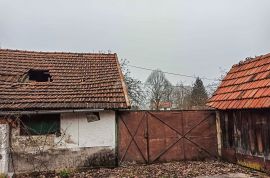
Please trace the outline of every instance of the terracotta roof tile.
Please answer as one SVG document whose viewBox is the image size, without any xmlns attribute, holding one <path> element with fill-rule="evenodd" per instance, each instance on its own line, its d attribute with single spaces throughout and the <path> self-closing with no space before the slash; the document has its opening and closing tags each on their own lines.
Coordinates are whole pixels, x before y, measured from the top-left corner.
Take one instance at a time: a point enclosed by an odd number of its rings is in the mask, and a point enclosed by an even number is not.
<svg viewBox="0 0 270 178">
<path fill-rule="evenodd" d="M 97 109 L 112 109 L 129 108 L 129 103 L 127 97 L 127 93 L 123 77 L 116 54 L 81 53 L 44 52 L 40 52 L 0 49 L 0 110 L 22 110 L 45 109 L 82 109 L 86 108 Z M 38 82 L 27 80 L 25 82 L 24 78 L 30 69 L 38 70 L 48 70 L 52 80 L 47 82 Z"/>
<path fill-rule="evenodd" d="M 231 109 L 254 108 L 269 108 L 270 106 L 270 52 L 269 54 L 260 56 L 253 59 L 249 59 L 245 61 L 238 64 L 235 64 L 224 78 L 217 90 L 209 100 L 208 105 L 215 108 L 220 109 Z"/>
</svg>

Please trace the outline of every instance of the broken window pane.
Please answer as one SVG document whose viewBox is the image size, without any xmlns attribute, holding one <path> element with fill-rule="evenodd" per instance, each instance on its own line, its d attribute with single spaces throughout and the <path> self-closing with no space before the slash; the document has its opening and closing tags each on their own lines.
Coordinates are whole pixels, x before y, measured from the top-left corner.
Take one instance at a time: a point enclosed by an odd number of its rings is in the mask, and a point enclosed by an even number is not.
<svg viewBox="0 0 270 178">
<path fill-rule="evenodd" d="M 99 113 L 97 112 L 93 112 L 95 113 L 90 113 L 86 114 L 87 122 L 92 122 L 100 120 Z"/>
<path fill-rule="evenodd" d="M 60 133 L 60 114 L 41 114 L 39 115 L 25 115 L 21 117 L 20 130 L 20 135 L 38 135 L 55 134 Z"/>
</svg>

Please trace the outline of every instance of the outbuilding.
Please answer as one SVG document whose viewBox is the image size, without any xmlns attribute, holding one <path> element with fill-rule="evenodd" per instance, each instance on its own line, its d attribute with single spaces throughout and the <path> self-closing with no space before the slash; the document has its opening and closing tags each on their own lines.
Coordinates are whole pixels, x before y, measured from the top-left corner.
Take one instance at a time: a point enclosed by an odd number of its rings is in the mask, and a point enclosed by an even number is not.
<svg viewBox="0 0 270 178">
<path fill-rule="evenodd" d="M 42 52 L 26 51 L 18 50 L 0 49 L 0 130 L 1 134 L 0 153 L 0 172 L 21 172 L 51 170 L 67 168 L 77 168 L 93 166 L 111 166 L 115 165 L 116 149 L 116 111 L 120 109 L 126 109 L 130 107 L 125 84 L 117 56 L 116 54 L 93 53 Z"/>
<path fill-rule="evenodd" d="M 268 54 L 252 58 L 247 58 L 246 60 L 234 65 L 223 80 L 218 88 L 206 105 L 217 109 L 217 121 L 220 145 L 219 150 L 222 157 L 227 160 L 233 162 L 256 169 L 270 172 L 270 54 Z"/>
</svg>

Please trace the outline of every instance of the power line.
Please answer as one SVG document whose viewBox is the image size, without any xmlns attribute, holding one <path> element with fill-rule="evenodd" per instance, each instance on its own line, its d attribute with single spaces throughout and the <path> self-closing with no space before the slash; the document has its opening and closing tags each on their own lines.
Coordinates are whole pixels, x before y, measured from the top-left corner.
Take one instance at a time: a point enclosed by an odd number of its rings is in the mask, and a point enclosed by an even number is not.
<svg viewBox="0 0 270 178">
<path fill-rule="evenodd" d="M 187 85 L 186 86 L 182 85 L 170 85 L 171 87 L 176 88 L 180 88 L 188 92 L 191 91 L 186 88 L 187 87 L 192 87 Z M 150 85 L 152 84 L 149 84 L 146 82 L 140 82 L 144 85 L 152 86 Z M 161 86 L 167 86 L 165 85 L 158 85 Z"/>
<path fill-rule="evenodd" d="M 186 77 L 190 78 L 194 78 L 196 79 L 197 77 L 190 75 L 181 74 L 177 73 L 162 71 L 164 73 L 171 75 Z M 155 69 L 152 69 L 138 66 L 132 65 L 127 64 L 127 66 L 128 66 L 139 69 L 150 71 L 155 71 Z M 219 81 L 221 80 L 211 78 L 203 77 L 200 79 L 207 80 L 215 81 Z"/>
<path fill-rule="evenodd" d="M 187 92 L 191 92 L 192 88 L 192 86 L 190 85 L 169 85 L 173 88 L 180 88 L 186 91 Z M 211 89 L 215 89 L 218 87 L 216 86 L 209 85 L 205 86 L 205 89 L 210 88 Z M 148 86 L 152 86 L 152 85 L 146 82 L 141 82 L 142 85 Z M 168 86 L 166 85 L 158 85 L 161 86 Z"/>
</svg>

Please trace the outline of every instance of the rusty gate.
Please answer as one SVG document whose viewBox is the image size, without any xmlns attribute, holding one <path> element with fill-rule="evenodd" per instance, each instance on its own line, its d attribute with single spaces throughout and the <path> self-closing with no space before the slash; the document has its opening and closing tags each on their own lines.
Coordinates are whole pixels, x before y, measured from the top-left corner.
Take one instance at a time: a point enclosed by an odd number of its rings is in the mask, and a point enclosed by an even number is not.
<svg viewBox="0 0 270 178">
<path fill-rule="evenodd" d="M 186 160 L 199 160 L 216 158 L 218 154 L 217 151 L 217 140 L 216 129 L 215 112 L 210 110 L 192 110 L 188 111 L 120 111 L 118 114 L 118 160 L 119 163 L 134 161 L 138 163 L 147 163 L 162 162 Z"/>
</svg>

